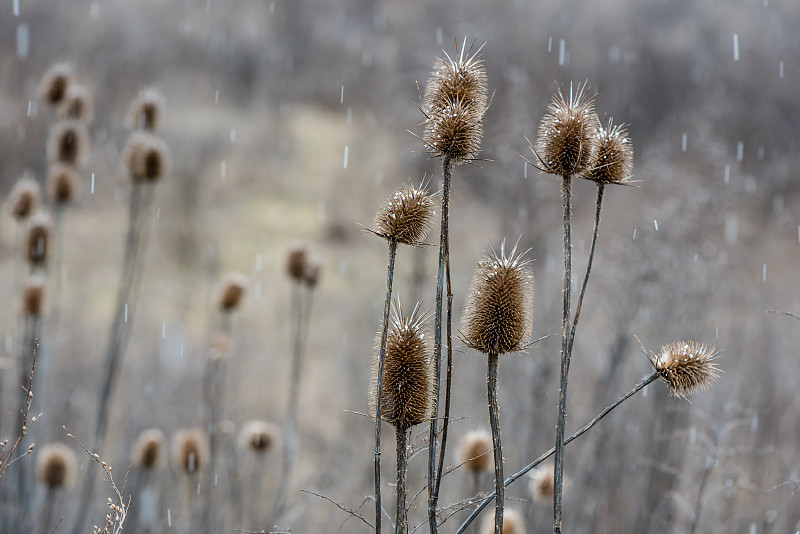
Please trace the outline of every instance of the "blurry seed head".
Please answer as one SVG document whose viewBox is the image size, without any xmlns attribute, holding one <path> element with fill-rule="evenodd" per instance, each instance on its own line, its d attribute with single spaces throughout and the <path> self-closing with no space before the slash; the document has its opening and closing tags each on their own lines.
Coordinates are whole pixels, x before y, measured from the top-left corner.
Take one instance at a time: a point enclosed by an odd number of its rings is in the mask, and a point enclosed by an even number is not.
<svg viewBox="0 0 800 534">
<path fill-rule="evenodd" d="M 51 489 L 56 489 L 71 485 L 73 482 L 77 473 L 77 461 L 74 452 L 66 445 L 59 443 L 49 443 L 40 448 L 36 460 L 36 480 Z"/>
<path fill-rule="evenodd" d="M 463 463 L 466 470 L 473 473 L 488 472 L 494 468 L 493 459 L 493 446 L 491 434 L 486 430 L 476 430 L 467 433 L 462 437 L 458 445 L 459 453 L 459 463 Z"/>
<path fill-rule="evenodd" d="M 429 348 L 425 340 L 425 324 L 426 317 L 419 312 L 419 304 L 415 307 L 411 314 L 406 316 L 403 312 L 398 301 L 395 303 L 387 334 L 387 342 L 382 385 L 381 414 L 383 420 L 393 425 L 399 431 L 403 431 L 430 418 L 432 406 L 433 366 Z M 377 406 L 377 387 L 381 332 L 376 337 L 376 348 L 373 359 L 370 393 L 370 402 L 371 412 L 375 415 Z"/>
<path fill-rule="evenodd" d="M 132 454 L 132 458 L 134 465 L 148 470 L 161 469 L 166 463 L 166 439 L 162 431 L 156 428 L 151 428 L 144 431 L 139 435 L 134 444 Z"/>
<path fill-rule="evenodd" d="M 652 365 L 667 385 L 672 396 L 683 398 L 699 391 L 708 389 L 720 374 L 720 369 L 714 360 L 718 355 L 713 345 L 702 344 L 694 341 L 682 341 L 668 344 L 661 347 L 658 353 L 651 352 L 647 355 Z"/>
<path fill-rule="evenodd" d="M 375 219 L 375 224 L 378 234 L 388 238 L 394 238 L 397 242 L 410 245 L 416 245 L 423 241 L 427 235 L 435 213 L 435 204 L 433 195 L 423 186 L 416 188 L 410 183 L 406 183 L 394 192 L 391 197 L 381 205 Z"/>
<path fill-rule="evenodd" d="M 60 119 L 73 119 L 89 123 L 93 118 L 94 111 L 92 97 L 91 93 L 84 86 L 76 84 L 71 84 L 68 88 L 64 98 L 58 107 L 58 115 Z"/>
<path fill-rule="evenodd" d="M 552 504 L 554 492 L 554 466 L 551 464 L 536 468 L 529 473 L 529 484 L 528 489 L 533 499 L 544 504 Z"/>
<path fill-rule="evenodd" d="M 322 273 L 322 261 L 317 255 L 308 255 L 303 273 L 302 280 L 307 286 L 312 288 L 316 286 L 318 283 Z"/>
<path fill-rule="evenodd" d="M 160 125 L 165 104 L 165 100 L 159 90 L 153 87 L 142 90 L 136 98 L 131 103 L 128 110 L 128 123 L 131 128 L 137 130 L 141 130 L 152 133 L 156 131 Z"/>
<path fill-rule="evenodd" d="M 609 118 L 606 126 L 598 129 L 596 142 L 592 160 L 582 176 L 597 183 L 612 184 L 624 183 L 630 179 L 633 167 L 633 145 L 628 135 L 625 125 L 613 125 L 613 118 Z"/>
<path fill-rule="evenodd" d="M 60 163 L 79 168 L 85 166 L 89 148 L 89 134 L 85 123 L 74 119 L 68 119 L 57 122 L 50 130 L 47 148 L 48 160 L 50 164 Z"/>
<path fill-rule="evenodd" d="M 156 182 L 169 173 L 170 163 L 169 149 L 164 141 L 150 134 L 138 132 L 130 137 L 124 150 L 124 161 L 128 175 L 134 183 Z"/>
<path fill-rule="evenodd" d="M 247 277 L 240 273 L 230 273 L 224 279 L 218 291 L 217 304 L 218 309 L 223 312 L 230 312 L 235 310 L 239 305 L 244 294 L 247 284 Z"/>
<path fill-rule="evenodd" d="M 46 262 L 51 230 L 51 222 L 50 218 L 46 213 L 39 211 L 28 219 L 27 225 L 26 250 L 26 256 L 28 260 L 32 265 L 37 266 L 42 265 Z"/>
<path fill-rule="evenodd" d="M 47 69 L 40 82 L 39 91 L 41 99 L 53 106 L 60 104 L 65 99 L 69 86 L 73 83 L 74 79 L 73 70 L 71 65 L 62 61 L 53 65 Z"/>
<path fill-rule="evenodd" d="M 571 83 L 569 89 L 562 86 L 554 96 L 546 112 L 539 125 L 535 147 L 531 146 L 538 158 L 544 172 L 565 176 L 570 176 L 581 173 L 590 165 L 599 127 L 599 122 L 594 109 L 593 96 L 588 94 L 588 84 L 578 84 L 574 91 Z"/>
<path fill-rule="evenodd" d="M 286 271 L 289 277 L 297 282 L 302 282 L 304 278 L 308 259 L 308 253 L 305 244 L 301 243 L 294 243 L 289 248 L 286 259 Z"/>
<path fill-rule="evenodd" d="M 38 317 L 43 313 L 45 296 L 45 290 L 46 282 L 44 277 L 40 275 L 34 275 L 28 281 L 23 288 L 22 295 L 22 308 L 24 315 L 31 317 Z"/>
<path fill-rule="evenodd" d="M 239 434 L 239 446 L 244 450 L 260 454 L 264 454 L 274 447 L 279 440 L 280 431 L 276 425 L 260 420 L 251 420 L 244 424 Z"/>
<path fill-rule="evenodd" d="M 9 194 L 9 204 L 12 215 L 18 220 L 23 220 L 33 214 L 38 209 L 41 199 L 41 189 L 38 183 L 30 173 L 26 172 L 16 183 Z"/>
<path fill-rule="evenodd" d="M 77 177 L 74 167 L 67 165 L 57 163 L 50 166 L 47 179 L 47 191 L 50 198 L 55 205 L 63 205 L 69 203 L 74 197 L 76 193 L 77 183 Z"/>
<path fill-rule="evenodd" d="M 525 534 L 525 528 L 524 517 L 518 510 L 511 508 L 505 508 L 503 512 L 503 524 L 501 532 L 504 534 Z M 494 534 L 494 514 L 486 514 L 481 524 L 481 534 Z"/>
<path fill-rule="evenodd" d="M 208 439 L 205 433 L 201 429 L 196 428 L 182 429 L 177 431 L 173 437 L 172 442 L 172 446 L 173 466 L 177 471 L 188 474 L 192 474 L 206 467 L 210 455 Z"/>
<path fill-rule="evenodd" d="M 529 261 L 516 253 L 516 245 L 507 258 L 504 249 L 506 241 L 502 241 L 499 255 L 493 250 L 477 264 L 467 296 L 461 324 L 461 336 L 466 345 L 486 354 L 501 354 L 523 349 L 531 337 L 533 318 L 533 273 L 529 266 Z"/>
</svg>

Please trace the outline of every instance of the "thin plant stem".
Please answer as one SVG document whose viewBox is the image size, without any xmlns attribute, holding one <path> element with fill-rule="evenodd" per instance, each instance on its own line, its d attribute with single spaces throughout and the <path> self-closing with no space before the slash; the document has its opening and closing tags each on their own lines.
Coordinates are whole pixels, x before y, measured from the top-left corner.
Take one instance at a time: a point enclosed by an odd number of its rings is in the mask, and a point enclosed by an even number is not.
<svg viewBox="0 0 800 534">
<path fill-rule="evenodd" d="M 554 523 L 553 530 L 554 534 L 559 534 L 561 530 L 563 475 L 564 460 L 563 456 L 565 427 L 566 423 L 567 389 L 570 356 L 569 351 L 570 335 L 571 263 L 571 229 L 570 225 L 571 207 L 571 176 L 563 176 L 562 185 L 563 216 L 564 228 L 563 237 L 564 259 L 562 337 L 559 406 L 555 450 L 554 487 Z"/>
<path fill-rule="evenodd" d="M 408 527 L 406 515 L 406 489 L 407 483 L 406 479 L 407 469 L 407 429 L 398 427 L 396 430 L 396 458 L 397 482 L 396 487 L 397 497 L 395 523 L 395 534 L 406 534 L 408 531 Z"/>
<path fill-rule="evenodd" d="M 33 508 L 35 489 L 33 482 L 33 462 L 22 462 L 16 466 L 17 474 L 17 528 L 16 532 L 25 533 L 33 532 L 34 525 L 33 520 Z M 37 315 L 24 315 L 23 320 L 23 330 L 19 370 L 20 372 L 19 383 L 24 384 L 28 376 L 33 363 L 39 343 L 37 339 L 40 337 L 41 317 Z M 27 414 L 26 407 L 29 401 L 27 394 L 25 400 L 21 399 L 16 422 L 17 428 L 24 429 L 28 434 L 31 430 L 27 428 Z"/>
<path fill-rule="evenodd" d="M 387 339 L 393 280 L 397 246 L 397 240 L 391 236 L 388 240 L 389 246 L 389 256 L 387 270 L 387 286 L 383 318 L 376 387 L 375 439 L 374 456 L 375 533 L 380 534 L 382 521 L 381 490 L 381 433 L 382 411 L 383 379 L 385 357 L 386 353 Z M 400 450 L 400 435 L 402 431 L 398 428 L 398 455 Z M 398 457 L 398 484 L 400 475 L 400 461 Z M 398 501 L 400 488 L 398 487 Z"/>
<path fill-rule="evenodd" d="M 487 380 L 487 387 L 490 421 L 493 445 L 495 474 L 495 526 L 494 530 L 495 534 L 501 534 L 503 526 L 504 496 L 503 461 L 500 430 L 499 425 L 499 412 L 497 394 L 497 388 L 498 354 L 489 353 L 488 357 Z"/>
<path fill-rule="evenodd" d="M 452 160 L 445 155 L 443 162 L 443 177 L 440 243 L 436 293 L 434 334 L 434 383 L 433 406 L 429 435 L 428 484 L 428 520 L 431 534 L 437 534 L 437 523 L 436 510 L 438 499 L 438 492 L 435 483 L 437 476 L 436 469 L 437 431 L 438 413 L 441 384 L 442 336 L 442 323 L 445 265 L 449 265 L 449 238 L 448 233 L 449 211 L 449 198 L 452 170 Z M 447 427 L 447 419 L 449 414 L 445 414 L 445 419 L 443 426 Z M 450 387 L 448 382 L 447 388 L 448 392 Z M 444 448 L 440 453 L 444 454 Z"/>
<path fill-rule="evenodd" d="M 655 372 L 643 380 L 630 391 L 602 411 L 579 430 L 564 440 L 564 445 L 567 445 L 585 433 L 602 420 L 603 418 L 620 405 L 659 377 L 659 373 Z M 526 474 L 531 470 L 546 460 L 555 453 L 556 449 L 553 447 L 523 468 L 512 475 L 505 479 L 504 487 L 507 487 Z M 477 517 L 495 498 L 496 492 L 491 492 L 460 526 L 455 534 L 462 534 L 465 530 Z"/>
</svg>

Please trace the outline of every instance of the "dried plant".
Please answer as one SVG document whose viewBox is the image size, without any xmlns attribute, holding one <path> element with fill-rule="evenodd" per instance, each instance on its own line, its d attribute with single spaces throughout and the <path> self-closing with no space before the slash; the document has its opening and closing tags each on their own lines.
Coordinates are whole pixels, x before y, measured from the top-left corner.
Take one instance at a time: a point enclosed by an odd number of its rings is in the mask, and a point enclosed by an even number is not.
<svg viewBox="0 0 800 534">
<path fill-rule="evenodd" d="M 47 178 L 47 191 L 50 198 L 55 205 L 62 206 L 70 202 L 75 196 L 77 185 L 77 178 L 75 170 L 72 166 L 57 163 L 50 166 Z"/>
<path fill-rule="evenodd" d="M 74 83 L 68 86 L 65 96 L 58 106 L 58 115 L 60 119 L 73 119 L 88 123 L 92 121 L 94 114 L 94 110 L 91 92 L 83 86 Z"/>
<path fill-rule="evenodd" d="M 61 163 L 81 169 L 86 163 L 89 147 L 89 133 L 84 122 L 72 119 L 56 122 L 50 130 L 47 146 L 48 160 L 50 164 Z"/>
<path fill-rule="evenodd" d="M 503 518 L 503 523 L 501 532 L 504 534 L 525 534 L 525 524 L 523 515 L 518 511 L 514 509 L 506 509 Z M 494 523 L 488 515 L 483 522 L 480 530 L 481 534 L 491 534 L 495 532 Z"/>
<path fill-rule="evenodd" d="M 156 428 L 151 428 L 143 431 L 137 438 L 134 444 L 132 452 L 132 458 L 133 464 L 146 470 L 151 470 L 163 468 L 166 464 L 166 439 L 162 431 Z"/>
<path fill-rule="evenodd" d="M 205 468 L 209 459 L 209 445 L 205 433 L 199 428 L 193 428 L 181 429 L 175 432 L 172 439 L 172 463 L 173 467 L 177 472 L 187 474 L 193 474 Z"/>
<path fill-rule="evenodd" d="M 293 280 L 299 282 L 303 280 L 307 263 L 307 258 L 308 254 L 306 246 L 301 243 L 296 243 L 291 245 L 287 253 L 286 260 L 286 274 Z"/>
<path fill-rule="evenodd" d="M 459 461 L 464 464 L 466 470 L 473 473 L 488 472 L 494 467 L 491 460 L 491 454 L 493 449 L 491 433 L 485 430 L 475 430 L 464 435 L 459 442 Z"/>
<path fill-rule="evenodd" d="M 165 101 L 159 90 L 151 87 L 141 91 L 137 97 L 130 105 L 128 111 L 128 122 L 131 128 L 154 133 L 160 126 L 165 105 Z"/>
<path fill-rule="evenodd" d="M 28 260 L 32 268 L 41 267 L 45 265 L 48 255 L 50 236 L 52 229 L 52 225 L 50 217 L 45 213 L 40 211 L 30 217 L 27 223 L 27 231 L 25 252 Z"/>
<path fill-rule="evenodd" d="M 708 389 L 720 374 L 718 364 L 714 361 L 718 355 L 713 345 L 702 344 L 694 341 L 683 341 L 670 343 L 661 347 L 658 353 L 652 352 L 646 353 L 655 370 L 667 385 L 672 396 L 684 398 L 696 392 Z"/>
<path fill-rule="evenodd" d="M 596 135 L 595 147 L 590 164 L 583 170 L 581 176 L 598 184 L 624 184 L 628 182 L 632 174 L 634 149 L 624 124 L 613 125 L 613 118 L 609 118 L 605 127 L 598 127 Z"/>
<path fill-rule="evenodd" d="M 53 106 L 60 104 L 65 99 L 69 87 L 74 81 L 74 76 L 72 67 L 69 63 L 61 62 L 53 65 L 47 69 L 40 82 L 39 91 L 41 99 Z"/>
<path fill-rule="evenodd" d="M 252 420 L 247 422 L 243 425 L 238 437 L 239 445 L 242 450 L 249 451 L 256 454 L 264 454 L 270 450 L 273 449 L 280 436 L 280 430 L 275 424 L 260 420 Z"/>
<path fill-rule="evenodd" d="M 75 455 L 71 449 L 65 445 L 60 443 L 49 443 L 40 448 L 37 455 L 36 466 L 36 477 L 37 481 L 51 489 L 56 489 L 72 485 L 74 481 L 77 471 L 77 463 Z"/>
<path fill-rule="evenodd" d="M 8 201 L 11 213 L 17 221 L 23 221 L 37 211 L 41 202 L 41 188 L 31 173 L 26 172 L 15 184 L 9 194 Z"/>
<path fill-rule="evenodd" d="M 169 151 L 164 141 L 150 134 L 138 132 L 130 137 L 124 150 L 124 161 L 128 175 L 134 183 L 155 182 L 169 174 L 170 162 Z"/>
<path fill-rule="evenodd" d="M 545 503 L 552 503 L 554 492 L 554 471 L 553 464 L 533 469 L 529 474 L 529 492 L 535 501 Z"/>
<path fill-rule="evenodd" d="M 247 277 L 240 273 L 231 273 L 226 276 L 217 292 L 217 297 L 216 301 L 218 310 L 224 313 L 228 313 L 237 309 L 244 295 L 247 285 Z"/>
<path fill-rule="evenodd" d="M 28 317 L 38 317 L 42 315 L 44 308 L 46 279 L 41 275 L 33 275 L 23 288 L 22 295 L 22 310 L 24 315 Z"/>
</svg>

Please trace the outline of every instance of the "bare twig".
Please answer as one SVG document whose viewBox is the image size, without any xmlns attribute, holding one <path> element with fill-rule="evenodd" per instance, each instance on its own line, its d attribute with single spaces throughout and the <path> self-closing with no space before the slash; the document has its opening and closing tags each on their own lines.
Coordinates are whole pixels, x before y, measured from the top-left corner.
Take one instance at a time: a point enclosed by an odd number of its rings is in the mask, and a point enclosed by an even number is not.
<svg viewBox="0 0 800 534">
<path fill-rule="evenodd" d="M 323 499 L 333 504 L 343 511 L 354 517 L 358 519 L 368 526 L 369 528 L 374 530 L 374 526 L 367 520 L 359 514 L 336 501 L 326 496 L 312 491 L 306 490 L 301 489 L 300 491 Z"/>
<path fill-rule="evenodd" d="M 778 314 L 787 316 L 797 320 L 800 320 L 800 316 L 797 315 L 793 313 L 785 311 L 772 310 L 768 310 L 767 313 L 774 314 Z"/>
<path fill-rule="evenodd" d="M 28 426 L 29 412 L 33 397 L 32 389 L 39 343 L 37 338 L 34 342 L 34 347 L 27 387 L 21 386 L 26 395 L 26 400 L 22 415 L 22 424 L 20 429 L 20 433 L 0 464 L 0 478 L 2 478 L 3 471 L 9 466 L 24 456 L 30 454 L 35 446 L 31 444 L 26 452 L 14 457 L 14 454 L 22 441 L 28 432 Z M 2 448 L 4 449 L 7 442 L 3 441 Z M 0 450 L 0 459 L 4 451 Z"/>
</svg>

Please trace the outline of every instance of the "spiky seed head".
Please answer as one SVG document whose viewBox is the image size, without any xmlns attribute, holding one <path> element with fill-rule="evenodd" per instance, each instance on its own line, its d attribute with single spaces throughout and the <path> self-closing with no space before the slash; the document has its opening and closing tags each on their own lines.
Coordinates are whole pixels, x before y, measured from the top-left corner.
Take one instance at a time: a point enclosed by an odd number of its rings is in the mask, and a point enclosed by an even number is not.
<svg viewBox="0 0 800 534">
<path fill-rule="evenodd" d="M 632 174 L 633 164 L 633 145 L 623 124 L 613 125 L 613 118 L 609 118 L 606 126 L 598 129 L 596 142 L 591 163 L 583 173 L 582 176 L 599 184 L 618 184 L 627 182 Z"/>
<path fill-rule="evenodd" d="M 312 254 L 307 256 L 305 268 L 304 268 L 302 280 L 305 285 L 313 289 L 318 283 L 322 273 L 322 261 L 320 257 Z"/>
<path fill-rule="evenodd" d="M 89 134 L 86 126 L 83 122 L 73 119 L 61 120 L 54 125 L 50 131 L 47 147 L 48 159 L 50 164 L 60 163 L 80 168 L 85 165 L 89 147 Z"/>
<path fill-rule="evenodd" d="M 461 326 L 461 336 L 466 345 L 485 354 L 501 354 L 523 349 L 531 337 L 533 317 L 533 274 L 528 261 L 516 253 L 516 245 L 507 258 L 504 249 L 505 243 L 503 240 L 499 255 L 493 250 L 477 264 L 467 296 Z"/>
<path fill-rule="evenodd" d="M 49 104 L 54 106 L 59 104 L 65 99 L 69 86 L 73 83 L 74 79 L 73 70 L 70 64 L 61 62 L 52 65 L 44 74 L 40 83 L 39 90 L 40 97 Z"/>
<path fill-rule="evenodd" d="M 49 216 L 43 212 L 38 212 L 29 218 L 27 225 L 26 254 L 28 260 L 32 265 L 37 266 L 44 264 L 46 262 L 50 235 L 51 231 L 51 221 Z"/>
<path fill-rule="evenodd" d="M 493 446 L 491 434 L 485 430 L 477 430 L 466 433 L 459 442 L 459 463 L 463 463 L 466 470 L 475 473 L 492 471 L 493 467 Z"/>
<path fill-rule="evenodd" d="M 37 317 L 41 315 L 44 308 L 45 286 L 46 285 L 44 277 L 40 275 L 33 275 L 23 288 L 22 295 L 22 308 L 24 315 L 31 317 Z"/>
<path fill-rule="evenodd" d="M 416 245 L 423 241 L 427 235 L 435 213 L 435 205 L 434 198 L 425 187 L 415 188 L 412 183 L 407 183 L 395 190 L 390 198 L 385 201 L 379 209 L 375 219 L 375 224 L 378 234 L 387 238 L 392 238 L 401 244 Z"/>
<path fill-rule="evenodd" d="M 124 150 L 124 159 L 128 175 L 134 183 L 156 182 L 169 173 L 170 162 L 169 149 L 164 141 L 150 134 L 138 132 L 132 135 L 129 139 Z"/>
<path fill-rule="evenodd" d="M 230 273 L 224 279 L 218 291 L 217 304 L 218 309 L 223 312 L 230 312 L 235 310 L 239 305 L 244 294 L 247 284 L 247 277 L 240 273 Z"/>
<path fill-rule="evenodd" d="M 160 125 L 165 105 L 165 101 L 159 90 L 153 87 L 142 90 L 139 94 L 131 103 L 128 110 L 128 123 L 133 129 L 146 131 L 152 133 L 156 131 Z"/>
<path fill-rule="evenodd" d="M 262 420 L 251 420 L 244 424 L 239 434 L 239 445 L 244 450 L 260 454 L 266 453 L 277 443 L 280 433 L 280 431 L 276 425 Z"/>
<path fill-rule="evenodd" d="M 301 243 L 294 243 L 289 248 L 286 259 L 286 271 L 289 277 L 298 283 L 303 281 L 308 260 L 308 253 L 305 244 Z"/>
<path fill-rule="evenodd" d="M 207 436 L 201 429 L 196 428 L 182 429 L 178 430 L 173 437 L 172 449 L 173 461 L 173 466 L 177 471 L 189 474 L 194 473 L 206 467 L 209 456 L 209 445 Z"/>
<path fill-rule="evenodd" d="M 652 365 L 667 385 L 672 396 L 683 398 L 699 391 L 708 389 L 720 374 L 720 369 L 714 360 L 718 355 L 713 345 L 702 344 L 694 341 L 683 341 L 670 343 L 661 347 L 658 353 L 651 352 L 647 355 Z"/>
<path fill-rule="evenodd" d="M 529 473 L 529 484 L 528 488 L 530 493 L 534 500 L 543 503 L 552 503 L 554 492 L 554 466 L 550 464 L 536 468 Z"/>
<path fill-rule="evenodd" d="M 65 97 L 58 107 L 58 116 L 62 119 L 74 119 L 88 123 L 92 121 L 94 111 L 92 97 L 91 93 L 84 86 L 76 84 L 71 84 L 68 88 Z"/>
<path fill-rule="evenodd" d="M 59 443 L 49 443 L 39 449 L 36 464 L 36 480 L 51 489 L 56 489 L 71 485 L 77 472 L 77 462 L 74 452 L 66 445 Z"/>
<path fill-rule="evenodd" d="M 566 176 L 580 174 L 588 167 L 591 161 L 599 127 L 599 123 L 594 108 L 593 96 L 588 95 L 588 84 L 578 84 L 574 92 L 571 83 L 569 90 L 562 86 L 554 96 L 546 112 L 539 125 L 535 151 L 544 172 Z"/>
<path fill-rule="evenodd" d="M 77 186 L 77 179 L 75 169 L 68 165 L 56 163 L 50 166 L 47 179 L 47 188 L 48 194 L 52 201 L 57 205 L 67 204 L 74 198 Z"/>
<path fill-rule="evenodd" d="M 450 102 L 435 114 L 430 115 L 425 124 L 424 142 L 428 152 L 437 157 L 450 157 L 455 163 L 459 163 L 476 159 L 480 151 L 482 136 L 482 118 L 475 117 L 475 112 L 464 104 L 460 99 Z"/>
<path fill-rule="evenodd" d="M 518 510 L 511 508 L 505 508 L 503 512 L 503 519 L 502 534 L 525 534 L 525 528 L 524 517 Z M 481 534 L 494 534 L 494 514 L 487 514 L 481 525 Z"/>
<path fill-rule="evenodd" d="M 132 460 L 135 465 L 148 470 L 159 469 L 166 465 L 166 439 L 163 432 L 157 428 L 150 428 L 145 430 L 139 435 L 134 444 L 132 454 Z"/>
<path fill-rule="evenodd" d="M 9 202 L 12 215 L 19 221 L 26 219 L 38 209 L 41 198 L 41 189 L 38 183 L 30 173 L 26 172 L 17 182 L 12 189 L 9 195 Z"/>
<path fill-rule="evenodd" d="M 381 414 L 383 420 L 393 425 L 400 432 L 429 419 L 432 407 L 433 365 L 428 345 L 425 340 L 425 316 L 420 313 L 418 304 L 409 316 L 405 316 L 398 301 L 394 307 L 387 335 L 387 342 L 382 383 Z M 371 413 L 376 414 L 378 373 L 381 334 L 379 331 L 376 341 L 376 348 L 373 360 L 370 394 Z"/>
</svg>

